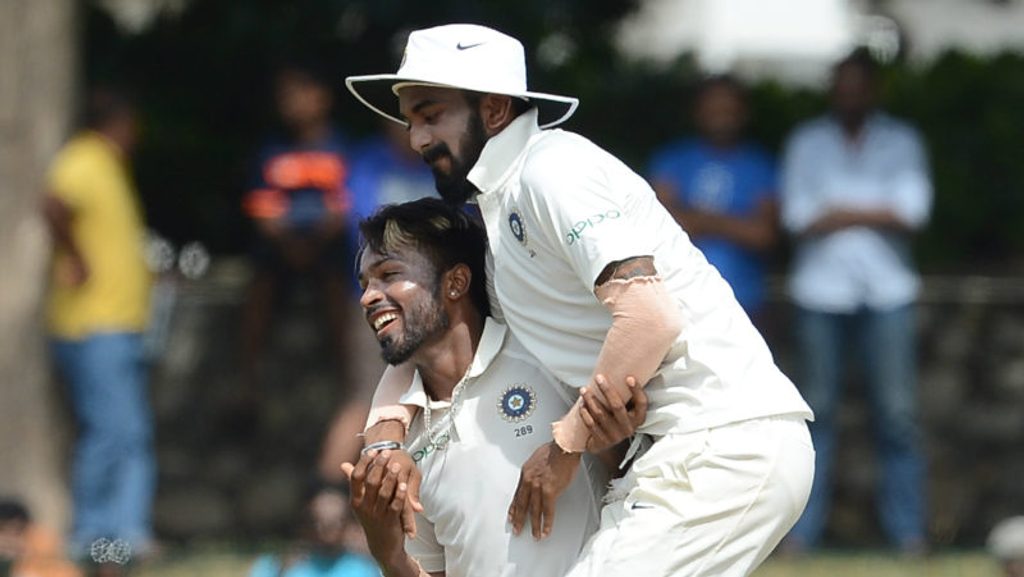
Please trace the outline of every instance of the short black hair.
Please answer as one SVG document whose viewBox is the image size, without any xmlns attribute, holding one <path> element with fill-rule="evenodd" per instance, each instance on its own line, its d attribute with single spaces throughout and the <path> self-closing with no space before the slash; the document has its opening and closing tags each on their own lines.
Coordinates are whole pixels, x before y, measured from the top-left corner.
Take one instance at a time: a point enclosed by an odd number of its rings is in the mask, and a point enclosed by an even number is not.
<svg viewBox="0 0 1024 577">
<path fill-rule="evenodd" d="M 425 254 L 435 267 L 438 277 L 460 263 L 469 266 L 472 276 L 469 293 L 473 304 L 483 317 L 491 314 L 486 285 L 485 253 L 487 249 L 486 234 L 482 225 L 476 218 L 448 203 L 436 198 L 425 198 L 401 204 L 385 205 L 370 217 L 360 221 L 359 228 L 362 237 L 360 255 L 368 248 L 378 254 L 387 254 L 402 248 L 411 248 Z"/>
<path fill-rule="evenodd" d="M 17 500 L 8 498 L 0 498 L 0 523 L 4 523 L 12 521 L 19 521 L 27 524 L 30 520 L 30 515 L 27 507 Z"/>
<path fill-rule="evenodd" d="M 102 129 L 119 116 L 136 112 L 135 96 L 131 90 L 124 86 L 110 84 L 108 85 L 97 85 L 88 90 L 82 117 L 82 125 L 90 129 Z"/>
<path fill-rule="evenodd" d="M 276 64 L 273 70 L 273 76 L 275 83 L 280 81 L 285 77 L 293 77 L 310 84 L 331 92 L 333 88 L 332 80 L 333 76 L 328 66 L 318 60 L 307 57 L 297 57 L 293 56 Z"/>
<path fill-rule="evenodd" d="M 694 87 L 692 104 L 697 105 L 705 95 L 713 89 L 720 88 L 725 88 L 730 90 L 739 97 L 744 104 L 748 101 L 748 91 L 745 85 L 735 77 L 729 74 L 716 74 L 706 76 L 700 79 Z"/>
<path fill-rule="evenodd" d="M 879 65 L 876 59 L 872 55 L 869 49 L 865 47 L 857 47 L 842 59 L 836 63 L 833 69 L 833 75 L 837 74 L 844 68 L 851 67 L 860 69 L 865 75 L 870 82 L 876 80 L 879 72 Z"/>
</svg>

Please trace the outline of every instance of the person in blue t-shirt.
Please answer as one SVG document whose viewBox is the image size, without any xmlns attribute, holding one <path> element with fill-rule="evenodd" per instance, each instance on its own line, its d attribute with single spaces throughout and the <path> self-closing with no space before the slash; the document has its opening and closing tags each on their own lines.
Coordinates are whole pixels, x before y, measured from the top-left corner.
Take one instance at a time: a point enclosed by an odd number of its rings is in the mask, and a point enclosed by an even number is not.
<svg viewBox="0 0 1024 577">
<path fill-rule="evenodd" d="M 381 206 L 387 204 L 399 204 L 425 197 L 438 197 L 432 173 L 419 154 L 409 146 L 408 135 L 405 127 L 393 122 L 382 122 L 381 133 L 369 138 L 357 147 L 352 157 L 349 187 L 353 207 L 349 213 L 352 231 L 358 236 L 358 222 L 370 216 Z"/>
<path fill-rule="evenodd" d="M 298 547 L 287 553 L 279 555 L 265 554 L 255 560 L 248 577 L 380 577 L 380 572 L 376 563 L 360 549 L 365 550 L 365 539 L 358 524 L 351 515 L 347 491 L 342 485 L 321 484 L 311 492 L 304 511 L 302 539 Z"/>
<path fill-rule="evenodd" d="M 744 139 L 743 134 L 748 114 L 745 90 L 734 78 L 718 76 L 706 80 L 698 87 L 693 105 L 694 123 L 700 135 L 668 144 L 655 153 L 650 163 L 649 176 L 659 198 L 709 260 L 730 284 L 739 302 L 757 324 L 761 324 L 762 309 L 765 297 L 765 254 L 777 241 L 776 171 L 772 159 L 758 146 Z"/>
</svg>

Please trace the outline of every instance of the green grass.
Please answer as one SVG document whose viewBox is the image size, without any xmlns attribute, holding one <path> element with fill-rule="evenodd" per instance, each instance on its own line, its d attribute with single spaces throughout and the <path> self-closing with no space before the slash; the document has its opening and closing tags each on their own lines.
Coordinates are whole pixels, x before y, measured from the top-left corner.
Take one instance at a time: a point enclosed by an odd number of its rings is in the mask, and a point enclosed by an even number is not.
<svg viewBox="0 0 1024 577">
<path fill-rule="evenodd" d="M 998 566 L 982 552 L 961 552 L 937 554 L 927 559 L 902 559 L 878 552 L 833 552 L 796 559 L 771 559 L 755 573 L 755 577 L 1002 577 Z M 171 550 L 161 561 L 142 567 L 132 573 L 133 577 L 245 577 L 254 556 L 227 549 Z"/>
<path fill-rule="evenodd" d="M 798 559 L 771 558 L 755 573 L 754 577 L 931 577 L 1002 577 L 998 565 L 982 552 L 940 553 L 924 559 L 906 559 L 879 552 L 837 553 L 820 554 Z"/>
</svg>

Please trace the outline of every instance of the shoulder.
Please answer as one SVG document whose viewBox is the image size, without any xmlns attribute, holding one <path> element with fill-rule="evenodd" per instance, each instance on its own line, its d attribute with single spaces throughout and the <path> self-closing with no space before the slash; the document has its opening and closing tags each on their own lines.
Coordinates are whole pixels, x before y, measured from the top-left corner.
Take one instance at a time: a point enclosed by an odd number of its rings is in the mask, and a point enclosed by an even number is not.
<svg viewBox="0 0 1024 577">
<path fill-rule="evenodd" d="M 118 174 L 116 157 L 109 145 L 96 135 L 87 134 L 72 138 L 55 156 L 49 168 L 49 185 L 61 192 L 72 189 L 78 190 L 99 178 L 103 179 L 116 178 Z"/>
<path fill-rule="evenodd" d="M 695 138 L 689 137 L 670 142 L 654 150 L 652 158 L 655 162 L 660 161 L 664 162 L 684 159 L 688 159 L 699 153 L 701 147 L 699 141 Z"/>
<path fill-rule="evenodd" d="M 917 129 L 908 121 L 890 115 L 886 113 L 879 113 L 875 118 L 876 125 L 883 131 L 886 137 L 891 139 L 896 140 L 909 144 L 918 145 L 921 141 L 921 137 Z"/>
<path fill-rule="evenodd" d="M 790 135 L 788 141 L 791 143 L 797 143 L 824 137 L 833 129 L 833 121 L 826 116 L 821 116 L 803 122 L 797 125 Z"/>
<path fill-rule="evenodd" d="M 607 154 L 589 139 L 577 134 L 557 129 L 544 131 L 533 139 L 526 150 L 521 177 L 524 183 L 531 186 L 543 186 L 551 180 L 567 180 L 580 175 L 580 170 L 596 169 L 600 167 L 600 159 Z"/>
<path fill-rule="evenodd" d="M 63 166 L 85 165 L 105 161 L 111 157 L 110 152 L 99 136 L 92 134 L 84 134 L 75 137 L 68 141 L 58 152 L 54 161 L 54 165 Z"/>
</svg>

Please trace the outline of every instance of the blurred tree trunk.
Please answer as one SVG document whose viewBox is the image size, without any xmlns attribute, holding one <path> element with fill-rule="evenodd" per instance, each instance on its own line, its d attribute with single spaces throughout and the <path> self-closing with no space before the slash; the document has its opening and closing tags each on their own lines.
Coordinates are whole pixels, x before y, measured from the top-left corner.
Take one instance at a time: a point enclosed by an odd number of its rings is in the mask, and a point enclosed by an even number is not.
<svg viewBox="0 0 1024 577">
<path fill-rule="evenodd" d="M 64 438 L 68 427 L 49 374 L 40 315 L 49 247 L 45 228 L 38 215 L 40 194 L 46 166 L 67 132 L 72 111 L 76 61 L 75 0 L 1 0 L 0 5 L 0 495 L 19 497 L 29 506 L 35 518 L 55 528 L 63 528 L 68 516 L 67 475 Z"/>
</svg>

